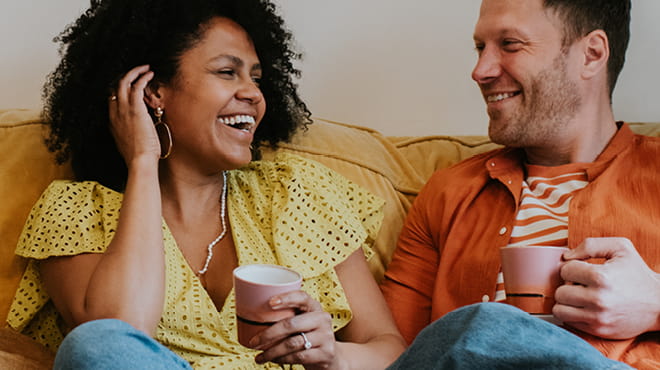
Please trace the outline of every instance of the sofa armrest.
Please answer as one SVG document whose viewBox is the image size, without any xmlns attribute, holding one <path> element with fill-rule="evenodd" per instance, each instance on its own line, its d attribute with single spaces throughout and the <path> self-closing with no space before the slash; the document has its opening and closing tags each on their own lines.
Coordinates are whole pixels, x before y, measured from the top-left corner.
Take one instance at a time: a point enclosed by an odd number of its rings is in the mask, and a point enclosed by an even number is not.
<svg viewBox="0 0 660 370">
<path fill-rule="evenodd" d="M 0 319 L 4 322 L 10 304 L 25 266 L 25 261 L 14 254 L 18 238 L 31 208 L 48 184 L 55 178 L 71 178 L 71 171 L 68 165 L 59 166 L 55 165 L 53 155 L 45 148 L 44 141 L 47 129 L 41 120 L 37 111 L 27 110 L 0 110 L 0 172 L 2 176 L 0 183 L 0 197 L 3 203 L 0 215 L 0 293 Z"/>
<path fill-rule="evenodd" d="M 30 370 L 47 369 L 52 369 L 55 355 L 46 348 L 28 337 L 17 332 L 10 328 L 0 328 L 0 369 Z"/>
</svg>

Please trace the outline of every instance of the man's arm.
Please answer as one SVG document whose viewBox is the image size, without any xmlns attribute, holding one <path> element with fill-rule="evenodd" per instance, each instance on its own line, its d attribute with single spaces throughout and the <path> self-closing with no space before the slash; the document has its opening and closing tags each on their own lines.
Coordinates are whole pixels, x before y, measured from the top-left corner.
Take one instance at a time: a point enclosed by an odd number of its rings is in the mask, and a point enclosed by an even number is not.
<svg viewBox="0 0 660 370">
<path fill-rule="evenodd" d="M 397 246 L 380 287 L 388 304 L 392 311 L 395 321 L 404 338 L 409 344 L 420 331 L 430 323 L 432 295 L 438 267 L 438 250 L 434 244 L 431 235 L 427 209 L 430 205 L 433 191 L 428 185 L 418 196 L 409 212 L 398 241 Z"/>
<path fill-rule="evenodd" d="M 660 330 L 660 274 L 652 270 L 641 257 L 630 240 L 623 238 L 587 238 L 576 248 L 564 254 L 564 258 L 568 261 L 561 269 L 561 275 L 566 284 L 558 288 L 555 294 L 556 303 L 552 313 L 566 324 L 585 332 L 607 339 L 626 339 L 635 337 L 643 333 Z M 605 258 L 604 264 L 596 264 L 585 261 L 590 258 Z"/>
</svg>

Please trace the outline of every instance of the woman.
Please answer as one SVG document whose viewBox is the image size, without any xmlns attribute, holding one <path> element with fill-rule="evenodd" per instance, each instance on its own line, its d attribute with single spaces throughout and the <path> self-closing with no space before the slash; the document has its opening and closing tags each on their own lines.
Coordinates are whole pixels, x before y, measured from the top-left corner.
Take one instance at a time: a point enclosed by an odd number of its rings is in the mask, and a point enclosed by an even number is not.
<svg viewBox="0 0 660 370">
<path fill-rule="evenodd" d="M 62 336 L 74 328 L 59 351 L 55 366 L 80 368 L 169 366 L 204 368 L 272 366 L 297 363 L 308 368 L 385 368 L 405 347 L 364 260 L 380 224 L 382 202 L 322 166 L 292 155 L 281 155 L 272 162 L 251 161 L 257 154 L 252 144 L 278 144 L 310 121 L 308 110 L 298 96 L 292 78 L 299 73 L 292 64 L 291 36 L 270 2 L 257 0 L 208 1 L 200 0 L 107 0 L 92 2 L 92 7 L 62 34 L 63 60 L 47 82 L 45 116 L 53 130 L 48 144 L 62 162 L 70 157 L 77 182 L 54 181 L 31 211 L 16 253 L 32 259 L 11 310 L 10 324 L 55 349 L 62 343 Z M 236 266 L 251 263 L 271 263 L 289 266 L 304 275 L 303 290 L 272 297 L 272 309 L 293 308 L 300 314 L 278 322 L 252 339 L 254 351 L 237 344 L 231 274 Z"/>
</svg>

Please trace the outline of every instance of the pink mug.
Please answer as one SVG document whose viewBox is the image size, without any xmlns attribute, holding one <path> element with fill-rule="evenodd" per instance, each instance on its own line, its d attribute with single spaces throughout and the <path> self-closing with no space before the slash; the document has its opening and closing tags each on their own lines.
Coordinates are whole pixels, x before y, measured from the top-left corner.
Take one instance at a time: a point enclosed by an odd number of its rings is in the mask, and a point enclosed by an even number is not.
<svg viewBox="0 0 660 370">
<path fill-rule="evenodd" d="M 250 339 L 260 332 L 276 322 L 295 315 L 294 309 L 273 310 L 268 303 L 273 296 L 301 288 L 302 278 L 300 274 L 295 271 L 281 266 L 261 264 L 238 266 L 233 272 L 233 280 L 236 304 L 236 312 L 238 339 L 239 343 L 247 347 Z"/>
<path fill-rule="evenodd" d="M 540 246 L 508 246 L 500 249 L 503 276 L 506 295 L 506 302 L 532 314 L 551 314 L 555 303 L 554 292 L 563 283 L 559 272 L 563 253 L 570 249 L 563 247 Z"/>
</svg>

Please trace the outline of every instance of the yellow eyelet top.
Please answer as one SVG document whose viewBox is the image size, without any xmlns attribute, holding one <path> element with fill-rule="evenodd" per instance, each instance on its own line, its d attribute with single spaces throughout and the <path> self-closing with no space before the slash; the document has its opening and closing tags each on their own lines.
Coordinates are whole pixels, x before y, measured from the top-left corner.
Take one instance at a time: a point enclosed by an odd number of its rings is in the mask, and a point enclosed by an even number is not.
<svg viewBox="0 0 660 370">
<path fill-rule="evenodd" d="M 351 320 L 351 310 L 333 268 L 361 246 L 369 259 L 373 254 L 371 247 L 382 222 L 382 201 L 321 164 L 290 154 L 280 154 L 272 161 L 256 161 L 241 169 L 228 172 L 228 213 L 240 265 L 256 263 L 279 264 L 296 270 L 303 275 L 303 290 L 319 301 L 333 319 L 334 330 L 340 329 Z M 103 253 L 114 235 L 123 195 L 94 182 L 55 181 L 45 191 L 33 208 L 25 225 L 16 250 L 18 255 L 32 259 L 25 272 L 11 307 L 8 319 L 10 325 L 56 351 L 63 338 L 63 323 L 43 287 L 36 261 L 53 256 L 65 256 L 83 253 Z M 166 294 L 163 313 L 154 338 L 191 363 L 194 368 L 215 369 L 253 369 L 259 367 L 253 360 L 257 352 L 238 345 L 235 324 L 235 299 L 232 291 L 219 312 L 178 248 L 165 222 L 163 222 L 164 245 L 166 258 Z M 261 366 L 265 368 L 280 366 L 270 363 Z"/>
</svg>

